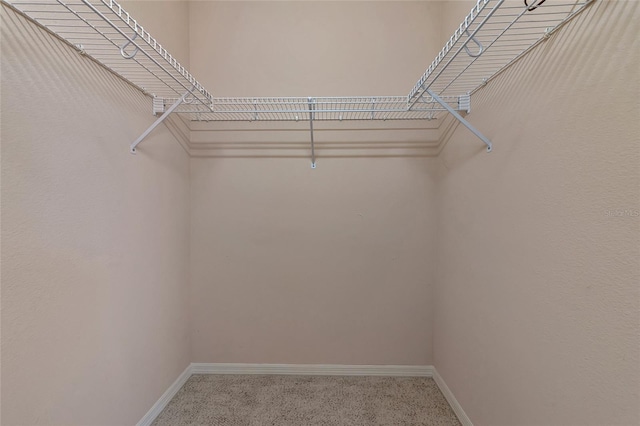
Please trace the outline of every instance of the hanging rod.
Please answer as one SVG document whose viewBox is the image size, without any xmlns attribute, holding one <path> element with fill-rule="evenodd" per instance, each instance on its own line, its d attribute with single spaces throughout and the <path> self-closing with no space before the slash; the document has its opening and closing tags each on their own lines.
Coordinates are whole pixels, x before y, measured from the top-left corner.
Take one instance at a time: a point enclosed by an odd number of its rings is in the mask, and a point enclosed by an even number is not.
<svg viewBox="0 0 640 426">
<path fill-rule="evenodd" d="M 314 132 L 313 125 L 314 119 L 315 99 L 309 97 L 308 100 L 309 116 L 310 130 L 311 152 L 311 168 L 316 168 L 315 152 L 314 139 Z"/>
</svg>

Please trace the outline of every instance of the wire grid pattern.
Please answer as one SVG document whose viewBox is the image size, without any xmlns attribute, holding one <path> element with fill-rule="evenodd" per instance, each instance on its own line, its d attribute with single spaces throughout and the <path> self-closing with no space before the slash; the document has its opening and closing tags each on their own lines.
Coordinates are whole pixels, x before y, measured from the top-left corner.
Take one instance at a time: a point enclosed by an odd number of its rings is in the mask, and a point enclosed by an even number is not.
<svg viewBox="0 0 640 426">
<path fill-rule="evenodd" d="M 519 1 L 495 0 L 479 0 L 432 63 L 407 96 L 295 98 L 215 98 L 114 0 L 0 0 L 50 31 L 148 94 L 163 99 L 165 108 L 187 92 L 191 92 L 185 102 L 177 108 L 176 112 L 188 115 L 190 120 L 205 121 L 288 121 L 313 120 L 414 120 L 436 118 L 446 110 L 425 93 L 428 88 L 437 94 L 456 109 L 464 110 L 459 97 L 475 91 L 595 0 L 548 0 L 531 11 Z M 529 4 L 538 4 L 540 0 L 529 0 Z"/>
<path fill-rule="evenodd" d="M 178 97 L 189 91 L 193 100 L 204 106 L 211 104 L 211 94 L 135 20 L 115 0 L 34 0 L 1 1 L 29 18 L 72 45 L 82 53 L 91 57 L 147 94 L 160 97 Z"/>
<path fill-rule="evenodd" d="M 318 97 L 312 98 L 300 97 L 232 98 L 234 97 L 212 98 L 211 110 L 193 102 L 181 104 L 176 111 L 183 114 L 188 115 L 188 119 L 195 121 L 302 121 L 311 119 L 319 121 L 366 120 L 417 120 L 432 119 L 435 112 L 446 110 L 438 104 L 434 104 L 431 98 L 422 99 L 413 109 L 407 110 L 406 96 L 382 96 L 378 97 Z M 458 97 L 451 96 L 445 99 L 453 105 L 458 106 Z M 165 99 L 165 107 L 171 105 L 177 99 Z M 429 102 L 431 106 L 424 106 Z"/>
<path fill-rule="evenodd" d="M 427 89 L 441 96 L 471 94 L 478 89 L 561 26 L 594 0 L 548 0 L 534 8 L 530 6 L 538 4 L 538 0 L 528 0 L 530 7 L 526 7 L 522 1 L 488 0 L 479 0 L 408 95 L 408 104 L 411 109 L 424 97 Z"/>
</svg>

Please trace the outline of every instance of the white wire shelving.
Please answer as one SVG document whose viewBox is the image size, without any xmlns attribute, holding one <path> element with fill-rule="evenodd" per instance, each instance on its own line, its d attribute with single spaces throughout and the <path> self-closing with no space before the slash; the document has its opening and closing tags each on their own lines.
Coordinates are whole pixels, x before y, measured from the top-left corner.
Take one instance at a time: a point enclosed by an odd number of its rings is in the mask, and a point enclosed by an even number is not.
<svg viewBox="0 0 640 426">
<path fill-rule="evenodd" d="M 202 105 L 210 105 L 212 96 L 180 63 L 127 12 L 116 1 L 102 0 L 15 0 L 1 1 L 76 48 L 80 52 L 89 56 L 145 93 L 156 97 L 175 97 L 189 90 L 195 100 Z"/>
<path fill-rule="evenodd" d="M 176 112 L 190 114 L 191 120 L 204 121 L 300 121 L 312 118 L 317 121 L 370 120 L 425 120 L 433 119 L 436 112 L 447 110 L 443 107 L 436 103 L 430 98 L 421 99 L 413 108 L 407 109 L 407 96 L 379 96 L 375 97 L 284 97 L 236 98 L 232 97 L 212 98 L 212 103 L 206 108 L 193 102 L 182 103 Z M 464 96 L 449 96 L 445 99 L 459 109 L 465 109 L 470 97 Z M 178 99 L 164 99 L 165 107 Z"/>
<path fill-rule="evenodd" d="M 310 126 L 312 166 L 315 167 L 313 121 L 386 120 L 432 120 L 449 113 L 466 126 L 491 149 L 491 141 L 464 119 L 460 112 L 470 113 L 471 96 L 534 47 L 548 38 L 565 23 L 583 10 L 594 0 L 479 0 L 422 76 L 406 96 L 237 98 L 212 96 L 174 57 L 114 0 L 0 0 L 3 4 L 8 6 L 90 57 L 153 98 L 152 108 L 154 115 L 162 115 L 130 147 L 134 153 L 138 144 L 171 113 L 181 114 L 191 121 L 308 121 Z"/>
<path fill-rule="evenodd" d="M 412 108 L 428 95 L 430 91 L 442 97 L 467 93 L 472 94 L 479 89 L 538 44 L 548 38 L 564 24 L 595 0 L 529 0 L 528 5 L 524 1 L 490 0 L 479 0 L 457 29 L 431 64 L 407 96 L 408 107 Z"/>
</svg>

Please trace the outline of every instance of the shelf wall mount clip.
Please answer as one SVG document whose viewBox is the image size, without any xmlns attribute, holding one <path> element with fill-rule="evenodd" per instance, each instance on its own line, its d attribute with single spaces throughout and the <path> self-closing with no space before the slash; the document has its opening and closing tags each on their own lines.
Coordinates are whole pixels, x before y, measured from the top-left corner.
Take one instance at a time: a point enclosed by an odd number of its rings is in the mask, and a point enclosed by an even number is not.
<svg viewBox="0 0 640 426">
<path fill-rule="evenodd" d="M 487 148 L 487 152 L 492 152 L 492 142 L 478 130 L 470 123 L 465 119 L 454 109 L 442 99 L 431 90 L 427 88 L 426 92 L 438 103 L 444 108 L 452 115 L 461 123 L 465 126 L 480 139 L 486 144 Z M 470 110 L 470 104 L 469 107 Z"/>
<path fill-rule="evenodd" d="M 460 95 L 458 97 L 458 111 L 464 111 L 468 115 L 471 111 L 470 94 L 466 93 L 468 94 Z"/>
<path fill-rule="evenodd" d="M 165 112 L 164 98 L 156 97 L 154 95 L 152 103 L 152 112 L 154 116 L 158 116 L 158 114 L 161 114 Z"/>
<path fill-rule="evenodd" d="M 134 141 L 130 146 L 130 151 L 132 154 L 136 154 L 138 145 L 160 124 L 180 105 L 185 102 L 185 100 L 192 92 L 195 88 L 195 85 L 192 89 L 187 91 L 168 108 L 155 122 Z M 154 111 L 155 113 L 157 104 L 156 104 L 154 98 Z"/>
</svg>

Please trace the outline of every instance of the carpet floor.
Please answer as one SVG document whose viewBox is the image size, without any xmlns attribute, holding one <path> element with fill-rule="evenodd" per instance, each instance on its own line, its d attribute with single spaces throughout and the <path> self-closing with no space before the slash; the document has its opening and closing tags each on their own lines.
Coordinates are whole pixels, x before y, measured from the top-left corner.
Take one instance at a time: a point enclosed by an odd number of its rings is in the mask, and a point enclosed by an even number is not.
<svg viewBox="0 0 640 426">
<path fill-rule="evenodd" d="M 459 422 L 432 378 L 401 377 L 288 376 L 268 375 L 192 375 L 154 422 L 152 426 L 175 426 L 198 425 L 225 426 L 334 426 L 413 425 L 460 426 Z"/>
</svg>

